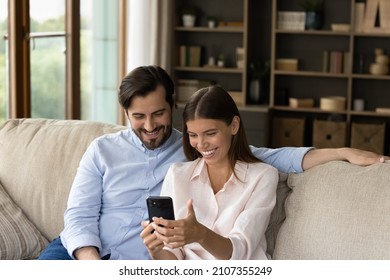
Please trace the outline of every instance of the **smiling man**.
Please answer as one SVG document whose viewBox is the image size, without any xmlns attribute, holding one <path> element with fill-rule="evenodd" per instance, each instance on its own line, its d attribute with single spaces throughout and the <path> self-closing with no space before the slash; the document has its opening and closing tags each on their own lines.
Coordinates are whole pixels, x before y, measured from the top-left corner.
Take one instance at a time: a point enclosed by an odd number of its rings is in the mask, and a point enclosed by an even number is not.
<svg viewBox="0 0 390 280">
<path fill-rule="evenodd" d="M 144 97 L 140 97 L 134 98 L 129 108 L 125 111 L 134 132 L 148 149 L 155 149 L 162 145 L 169 137 L 172 131 L 172 110 L 169 104 L 165 100 L 165 90 L 162 85 L 158 85 L 155 91 L 152 92 Z"/>
<path fill-rule="evenodd" d="M 146 198 L 152 195 L 159 195 L 164 178 L 172 163 L 186 161 L 182 146 L 182 133 L 172 127 L 172 111 L 174 107 L 174 85 L 169 75 L 159 66 L 142 66 L 131 71 L 122 81 L 119 92 L 119 102 L 129 120 L 131 128 L 112 134 L 108 134 L 95 139 L 89 146 L 80 162 L 68 199 L 68 205 L 64 215 L 65 227 L 60 236 L 52 241 L 38 259 L 150 259 L 149 255 L 140 236 L 142 230 L 141 221 L 148 219 L 146 204 Z M 338 149 L 288 148 L 275 149 L 258 148 L 251 149 L 258 158 L 284 172 L 300 172 L 312 166 L 332 160 L 348 160 L 354 163 L 365 165 L 383 161 L 383 157 L 372 153 L 348 148 Z"/>
</svg>

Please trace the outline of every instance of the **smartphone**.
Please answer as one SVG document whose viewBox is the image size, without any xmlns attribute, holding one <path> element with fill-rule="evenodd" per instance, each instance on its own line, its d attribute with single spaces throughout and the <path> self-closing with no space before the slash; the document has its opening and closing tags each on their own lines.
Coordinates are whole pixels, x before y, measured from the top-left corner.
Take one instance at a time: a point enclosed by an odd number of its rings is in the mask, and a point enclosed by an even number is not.
<svg viewBox="0 0 390 280">
<path fill-rule="evenodd" d="M 149 221 L 152 222 L 152 218 L 155 217 L 162 218 L 170 220 L 174 220 L 175 218 L 172 198 L 168 196 L 151 196 L 146 199 L 149 217 Z"/>
</svg>

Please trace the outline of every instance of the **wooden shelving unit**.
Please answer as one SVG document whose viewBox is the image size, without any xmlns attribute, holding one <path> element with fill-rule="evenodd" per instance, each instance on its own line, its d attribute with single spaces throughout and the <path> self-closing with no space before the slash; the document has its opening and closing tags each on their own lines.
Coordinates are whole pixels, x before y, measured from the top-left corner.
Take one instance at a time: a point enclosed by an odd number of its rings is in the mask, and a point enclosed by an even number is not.
<svg viewBox="0 0 390 280">
<path fill-rule="evenodd" d="M 177 85 L 179 79 L 190 79 L 207 80 L 221 85 L 227 90 L 235 93 L 235 100 L 241 105 L 246 105 L 247 79 L 247 56 L 248 52 L 247 48 L 248 20 L 248 0 L 233 0 L 225 1 L 221 0 L 215 1 L 193 0 L 195 1 L 176 1 L 177 17 L 175 31 L 174 77 Z M 202 47 L 200 67 L 192 67 L 180 66 L 179 49 L 181 45 L 197 45 Z M 197 20 L 194 27 L 186 27 L 182 26 L 180 10 L 182 6 L 190 4 L 202 12 L 197 16 Z M 207 26 L 207 16 L 214 16 L 219 21 L 230 22 L 228 21 L 241 22 L 243 26 L 225 26 L 217 25 L 214 29 Z M 219 54 L 223 54 L 225 59 L 225 67 L 208 67 L 208 58 L 212 55 L 217 62 Z M 245 53 L 244 60 L 245 67 L 241 68 L 237 68 L 236 57 L 236 48 L 243 48 Z"/>
<path fill-rule="evenodd" d="M 355 0 L 325 1 L 324 24 L 322 30 L 281 30 L 277 28 L 277 11 L 302 11 L 297 0 L 286 1 L 278 0 L 272 0 L 271 65 L 270 92 L 270 104 L 274 117 L 301 117 L 307 120 L 305 141 L 302 145 L 312 145 L 311 127 L 314 119 L 321 119 L 325 120 L 335 118 L 347 123 L 346 141 L 345 145 L 349 146 L 351 139 L 350 125 L 355 122 L 366 123 L 386 123 L 387 128 L 390 124 L 390 114 L 374 112 L 377 107 L 385 107 L 390 108 L 390 75 L 373 75 L 369 73 L 369 66 L 374 60 L 374 52 L 376 48 L 382 48 L 386 54 L 390 54 L 390 33 L 377 32 L 377 33 L 356 32 L 354 24 L 355 20 Z M 325 50 L 338 50 L 348 55 L 347 66 L 348 71 L 341 73 L 322 72 L 323 54 Z M 324 111 L 319 107 L 320 97 L 341 96 L 346 98 L 345 110 L 340 111 Z M 282 71 L 276 69 L 276 62 L 277 58 L 295 58 L 299 60 L 298 71 Z M 314 98 L 314 108 L 291 108 L 288 104 L 288 97 L 301 98 Z M 340 32 L 332 31 L 330 26 L 334 23 L 350 24 L 350 31 Z M 355 111 L 353 105 L 355 99 L 364 99 L 365 107 L 363 111 Z M 389 153 L 389 127 L 385 134 L 385 153 Z M 358 71 L 359 61 L 363 56 L 364 64 L 362 71 Z"/>
</svg>

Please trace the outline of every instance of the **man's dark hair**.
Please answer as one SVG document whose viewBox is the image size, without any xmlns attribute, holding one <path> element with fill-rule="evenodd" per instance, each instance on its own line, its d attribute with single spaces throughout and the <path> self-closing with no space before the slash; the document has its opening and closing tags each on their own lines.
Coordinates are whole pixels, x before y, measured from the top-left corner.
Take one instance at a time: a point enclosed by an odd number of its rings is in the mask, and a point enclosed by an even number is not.
<svg viewBox="0 0 390 280">
<path fill-rule="evenodd" d="M 136 68 L 126 75 L 124 79 L 123 79 L 119 88 L 119 93 L 118 97 L 120 105 L 126 110 L 131 106 L 131 103 L 134 96 L 145 96 L 152 91 L 156 90 L 157 86 L 161 85 L 165 88 L 166 94 L 166 100 L 172 109 L 174 102 L 174 84 L 171 78 L 165 70 L 158 66 L 151 65 L 149 66 L 141 66 Z"/>
</svg>

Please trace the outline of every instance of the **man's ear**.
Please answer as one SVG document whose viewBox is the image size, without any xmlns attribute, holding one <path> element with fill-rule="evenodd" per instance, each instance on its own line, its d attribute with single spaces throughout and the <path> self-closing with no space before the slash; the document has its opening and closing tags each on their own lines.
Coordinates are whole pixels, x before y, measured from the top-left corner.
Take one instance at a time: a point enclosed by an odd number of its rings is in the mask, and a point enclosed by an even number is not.
<svg viewBox="0 0 390 280">
<path fill-rule="evenodd" d="M 234 116 L 231 123 L 232 133 L 234 135 L 236 135 L 239 129 L 240 125 L 240 118 L 238 116 Z"/>
</svg>

